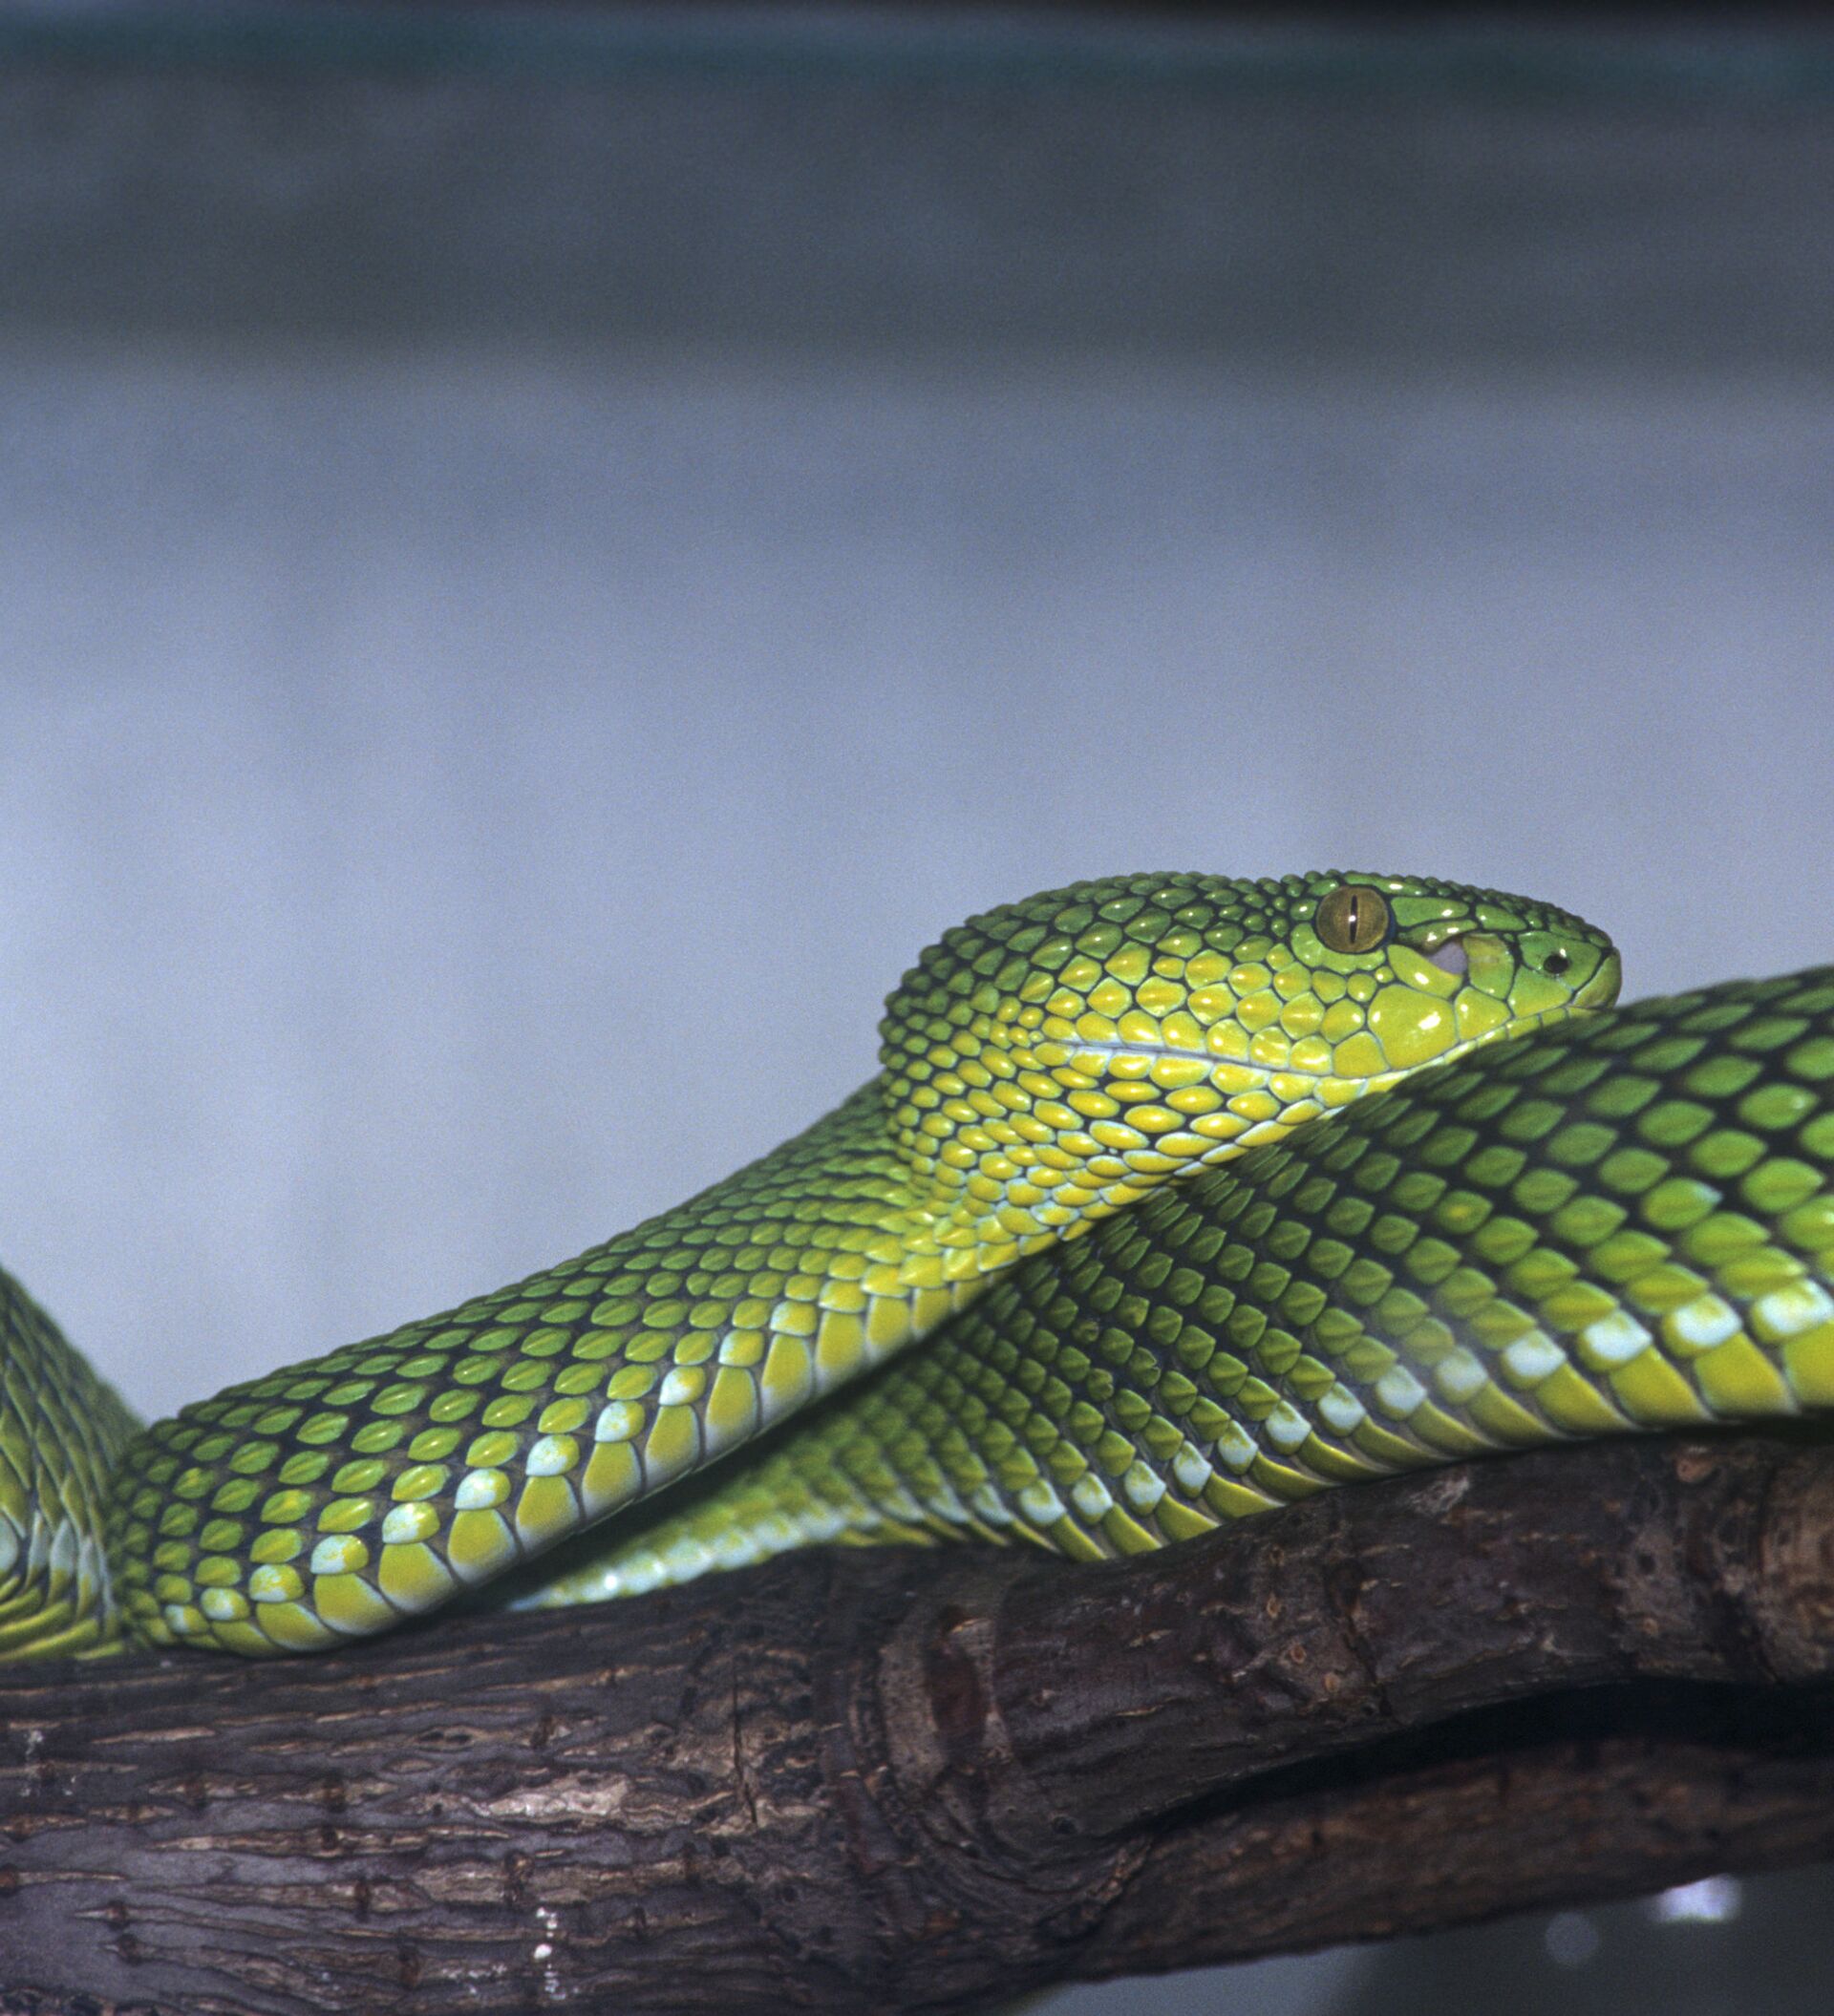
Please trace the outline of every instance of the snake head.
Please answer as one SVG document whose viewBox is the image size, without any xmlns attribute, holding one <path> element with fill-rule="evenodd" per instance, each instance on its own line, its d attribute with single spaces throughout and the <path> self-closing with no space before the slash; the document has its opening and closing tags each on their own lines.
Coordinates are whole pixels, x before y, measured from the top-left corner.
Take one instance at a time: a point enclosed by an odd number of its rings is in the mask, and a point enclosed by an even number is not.
<svg viewBox="0 0 1834 2016">
<path fill-rule="evenodd" d="M 943 935 L 891 994 L 882 1030 L 883 1087 L 890 1131 L 918 1178 L 982 1248 L 1030 1250 L 1129 1201 L 1157 1180 L 1212 1164 L 1474 1046 L 1611 1003 L 1620 982 L 1619 957 L 1603 932 L 1553 905 L 1429 878 L 1329 872 L 1253 881 L 1187 874 L 1140 875 L 1080 883 L 992 910 Z"/>
</svg>

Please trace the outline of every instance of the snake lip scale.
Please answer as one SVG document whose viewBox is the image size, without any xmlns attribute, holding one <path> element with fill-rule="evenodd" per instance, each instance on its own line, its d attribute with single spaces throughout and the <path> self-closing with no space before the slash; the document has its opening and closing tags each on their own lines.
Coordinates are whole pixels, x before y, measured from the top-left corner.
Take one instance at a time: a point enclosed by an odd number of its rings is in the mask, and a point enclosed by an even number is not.
<svg viewBox="0 0 1834 2016">
<path fill-rule="evenodd" d="M 1184 1063 L 1205 1054 L 1166 1045 L 1085 1043 L 1077 1046 L 1065 1061 L 1079 1070 L 1082 1058 L 1111 1063 L 1129 1059 Z M 1315 1093 L 1333 1082 L 1329 1072 L 1299 1071 L 1289 1068 L 1252 1071 L 1255 1089 L 1271 1093 L 1275 1078 L 1304 1083 Z M 1431 1062 L 1437 1068 L 1455 1063 L 1482 1046 L 1509 1038 L 1515 1031 L 1506 1027 L 1476 1035 L 1455 1044 Z M 1266 1132 L 1254 1128 L 1220 1149 L 1222 1157 L 1226 1159 L 1262 1141 L 1276 1138 L 1290 1127 L 1277 1120 L 1267 1124 Z M 1410 1074 L 1406 1069 L 1373 1075 L 1359 1087 L 1355 1096 L 1370 1096 L 1397 1086 Z M 1551 1028 L 1594 1006 L 1593 1002 L 1578 1002 L 1573 1006 L 1546 1010 L 1536 1018 L 1539 1028 Z M 1216 1159 L 1217 1151 L 1197 1160 L 1205 1166 Z M 1610 1005 L 1607 998 L 1596 1005 Z"/>
</svg>

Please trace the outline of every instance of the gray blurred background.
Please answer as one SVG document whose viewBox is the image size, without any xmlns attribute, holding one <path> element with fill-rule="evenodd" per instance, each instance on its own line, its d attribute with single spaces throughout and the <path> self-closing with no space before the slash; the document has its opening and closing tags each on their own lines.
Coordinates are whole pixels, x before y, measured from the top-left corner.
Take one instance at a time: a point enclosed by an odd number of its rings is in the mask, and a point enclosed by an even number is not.
<svg viewBox="0 0 1834 2016">
<path fill-rule="evenodd" d="M 877 1002 L 922 944 L 970 909 L 1082 875 L 1129 867 L 1418 869 L 1550 896 L 1615 931 L 1634 995 L 1834 958 L 1834 39 L 1809 29 L 1271 28 L 1182 18 L 820 11 L 0 7 L 0 1254 L 143 1411 L 407 1319 L 589 1244 L 771 1146 L 872 1071 Z M 1807 2009 L 1831 1963 L 1826 1879 L 1805 1876 L 1394 1948 L 1062 1995 L 1054 2016 L 1583 2010 L 1724 2016 Z"/>
</svg>

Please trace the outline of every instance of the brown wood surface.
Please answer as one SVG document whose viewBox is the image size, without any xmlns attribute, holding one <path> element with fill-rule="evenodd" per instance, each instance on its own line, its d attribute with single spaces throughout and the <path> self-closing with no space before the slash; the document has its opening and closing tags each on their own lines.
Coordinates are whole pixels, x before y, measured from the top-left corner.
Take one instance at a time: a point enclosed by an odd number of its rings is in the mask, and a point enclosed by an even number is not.
<svg viewBox="0 0 1834 2016">
<path fill-rule="evenodd" d="M 966 2010 L 1041 1983 L 1268 1954 L 1834 1856 L 1834 1450 L 1784 1434 L 1572 1448 L 1333 1494 L 1161 1555 L 1093 1570 L 994 1550 L 814 1554 L 591 1611 L 444 1620 L 343 1655 L 252 1666 L 194 1652 L 0 1672 L 0 2010 L 185 2009 L 268 2012 Z"/>
</svg>

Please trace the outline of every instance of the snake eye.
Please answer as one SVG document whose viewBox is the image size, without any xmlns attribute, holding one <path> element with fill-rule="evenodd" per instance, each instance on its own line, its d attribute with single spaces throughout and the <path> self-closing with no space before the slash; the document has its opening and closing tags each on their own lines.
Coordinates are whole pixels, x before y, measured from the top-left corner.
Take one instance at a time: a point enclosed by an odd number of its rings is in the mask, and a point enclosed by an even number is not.
<svg viewBox="0 0 1834 2016">
<path fill-rule="evenodd" d="M 1345 884 L 1331 890 L 1319 903 L 1313 923 L 1318 937 L 1329 949 L 1339 953 L 1361 954 L 1377 948 L 1387 937 L 1392 923 L 1390 907 L 1381 894 L 1368 887 Z"/>
</svg>

